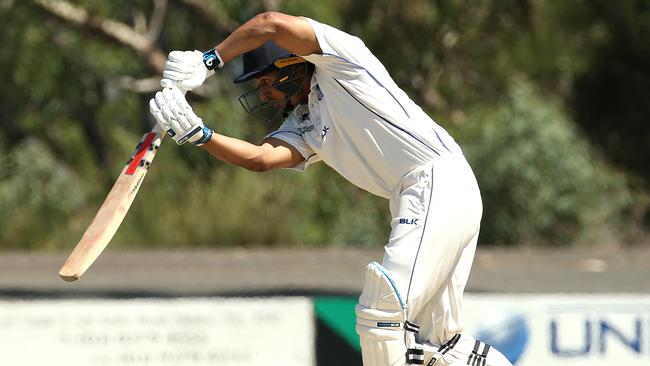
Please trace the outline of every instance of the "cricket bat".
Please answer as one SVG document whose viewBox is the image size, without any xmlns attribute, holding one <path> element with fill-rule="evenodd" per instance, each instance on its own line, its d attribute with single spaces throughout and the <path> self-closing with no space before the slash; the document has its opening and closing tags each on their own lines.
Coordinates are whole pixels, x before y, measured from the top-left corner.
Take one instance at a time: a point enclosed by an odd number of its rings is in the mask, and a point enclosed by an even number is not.
<svg viewBox="0 0 650 366">
<path fill-rule="evenodd" d="M 151 132 L 143 135 L 132 156 L 119 176 L 93 220 L 72 252 L 61 268 L 59 274 L 63 280 L 71 282 L 79 279 L 94 262 L 106 247 L 118 229 L 136 196 L 138 191 L 141 186 L 149 167 L 159 148 L 164 135 L 156 125 Z"/>
</svg>

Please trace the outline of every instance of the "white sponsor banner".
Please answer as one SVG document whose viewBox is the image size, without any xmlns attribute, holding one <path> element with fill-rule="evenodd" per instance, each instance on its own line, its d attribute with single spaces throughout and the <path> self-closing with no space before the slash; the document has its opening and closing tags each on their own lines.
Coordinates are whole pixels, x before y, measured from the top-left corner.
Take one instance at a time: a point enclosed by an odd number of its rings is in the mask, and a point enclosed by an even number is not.
<svg viewBox="0 0 650 366">
<path fill-rule="evenodd" d="M 0 301 L 0 365 L 39 365 L 93 366 L 154 365 L 158 366 L 207 365 L 233 366 L 250 365 L 315 365 L 313 305 L 309 298 L 248 298 L 201 298 L 156 300 L 144 299 L 122 300 L 79 300 Z"/>
<path fill-rule="evenodd" d="M 517 366 L 553 365 L 558 366 L 650 365 L 650 296 L 646 295 L 519 295 L 475 295 L 469 294 L 465 297 L 464 308 L 467 332 L 498 348 Z"/>
</svg>

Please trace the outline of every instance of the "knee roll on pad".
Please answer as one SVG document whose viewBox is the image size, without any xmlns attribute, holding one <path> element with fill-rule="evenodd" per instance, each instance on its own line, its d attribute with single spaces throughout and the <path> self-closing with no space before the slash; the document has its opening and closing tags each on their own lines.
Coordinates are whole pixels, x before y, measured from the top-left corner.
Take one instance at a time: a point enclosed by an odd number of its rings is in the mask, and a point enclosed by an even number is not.
<svg viewBox="0 0 650 366">
<path fill-rule="evenodd" d="M 364 288 L 355 310 L 357 318 L 356 330 L 360 337 L 362 352 L 363 364 L 367 366 L 387 366 L 404 365 L 406 349 L 404 331 L 403 327 L 406 314 L 406 306 L 386 269 L 375 261 L 367 266 Z"/>
</svg>

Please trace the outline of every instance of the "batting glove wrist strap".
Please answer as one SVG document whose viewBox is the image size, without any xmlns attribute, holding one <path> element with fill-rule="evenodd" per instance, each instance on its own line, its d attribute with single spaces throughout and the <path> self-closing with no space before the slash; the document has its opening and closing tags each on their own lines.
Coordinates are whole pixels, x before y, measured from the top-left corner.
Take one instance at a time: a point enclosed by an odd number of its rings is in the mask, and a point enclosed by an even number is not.
<svg viewBox="0 0 650 366">
<path fill-rule="evenodd" d="M 223 60 L 220 55 L 216 50 L 217 49 L 213 48 L 203 53 L 203 62 L 205 66 L 208 70 L 213 70 L 217 67 L 222 68 L 224 64 Z"/>
<path fill-rule="evenodd" d="M 213 132 L 213 130 L 203 125 L 202 130 L 202 136 L 197 140 L 191 142 L 196 146 L 201 146 L 203 145 L 211 139 Z"/>
</svg>

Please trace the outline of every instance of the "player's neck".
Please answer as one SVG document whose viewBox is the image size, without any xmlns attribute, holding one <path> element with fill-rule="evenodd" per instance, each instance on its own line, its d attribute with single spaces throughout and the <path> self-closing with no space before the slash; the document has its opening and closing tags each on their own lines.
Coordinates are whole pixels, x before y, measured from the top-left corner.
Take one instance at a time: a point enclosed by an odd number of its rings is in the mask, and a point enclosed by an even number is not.
<svg viewBox="0 0 650 366">
<path fill-rule="evenodd" d="M 292 106 L 292 109 L 301 104 L 307 104 L 309 95 L 311 91 L 310 85 L 313 72 L 308 72 L 308 74 L 303 78 L 302 82 L 302 86 L 300 90 L 297 94 L 290 98 L 290 102 Z"/>
</svg>

